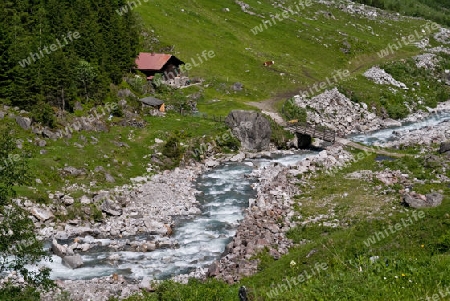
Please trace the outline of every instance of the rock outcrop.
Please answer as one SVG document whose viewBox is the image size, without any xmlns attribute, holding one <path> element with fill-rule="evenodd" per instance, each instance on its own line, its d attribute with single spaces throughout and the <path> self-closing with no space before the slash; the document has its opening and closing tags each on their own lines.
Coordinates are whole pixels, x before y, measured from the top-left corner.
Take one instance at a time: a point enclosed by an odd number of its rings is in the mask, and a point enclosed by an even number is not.
<svg viewBox="0 0 450 301">
<path fill-rule="evenodd" d="M 294 97 L 294 103 L 298 106 L 307 110 L 307 121 L 312 124 L 318 124 L 337 131 L 338 136 L 344 136 L 353 133 L 370 131 L 379 129 L 386 126 L 386 122 L 391 123 L 396 121 L 390 119 L 383 120 L 378 117 L 375 113 L 368 110 L 368 106 L 364 103 L 355 103 L 338 91 L 338 89 L 334 88 L 309 99 L 303 96 L 298 95 Z"/>
<path fill-rule="evenodd" d="M 390 85 L 403 89 L 408 89 L 406 85 L 403 83 L 396 80 L 388 73 L 384 70 L 378 67 L 372 67 L 364 73 L 365 77 L 372 80 L 373 81 L 377 84 L 386 85 Z"/>
<path fill-rule="evenodd" d="M 16 120 L 17 124 L 24 129 L 27 130 L 31 127 L 32 122 L 30 118 L 18 116 L 17 115 Z"/>
<path fill-rule="evenodd" d="M 83 261 L 80 255 L 78 254 L 71 256 L 64 256 L 62 259 L 63 264 L 73 269 L 75 269 L 80 267 L 83 265 Z"/>
<path fill-rule="evenodd" d="M 417 68 L 422 68 L 434 70 L 439 61 L 436 55 L 437 54 L 429 53 L 425 53 L 414 57 L 412 58 L 415 60 Z"/>
<path fill-rule="evenodd" d="M 435 192 L 425 195 L 423 195 L 412 192 L 413 193 L 405 194 L 403 197 L 403 204 L 408 207 L 417 208 L 437 207 L 441 204 L 443 199 L 443 195 Z"/>
<path fill-rule="evenodd" d="M 226 117 L 226 124 L 232 129 L 232 133 L 241 141 L 242 148 L 249 151 L 258 151 L 265 150 L 269 148 L 271 133 L 272 133 L 270 123 L 262 114 L 253 111 L 235 110 Z"/>
<path fill-rule="evenodd" d="M 434 37 L 439 43 L 446 44 L 450 44 L 450 30 L 444 27 L 439 29 L 441 30 L 435 34 Z"/>
</svg>

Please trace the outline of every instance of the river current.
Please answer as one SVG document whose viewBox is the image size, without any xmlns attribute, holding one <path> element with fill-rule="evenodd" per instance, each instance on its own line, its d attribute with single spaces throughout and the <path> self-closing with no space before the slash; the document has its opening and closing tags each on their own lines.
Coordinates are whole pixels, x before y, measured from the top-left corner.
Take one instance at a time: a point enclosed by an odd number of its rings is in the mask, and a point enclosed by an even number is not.
<svg viewBox="0 0 450 301">
<path fill-rule="evenodd" d="M 276 163 L 288 166 L 293 165 L 309 156 L 314 156 L 318 152 L 297 152 L 286 155 L 275 155 L 269 158 L 252 159 L 237 163 L 225 163 L 201 175 L 196 182 L 196 189 L 203 192 L 196 197 L 201 205 L 202 214 L 192 219 L 187 220 L 179 219 L 172 237 L 178 244 L 176 248 L 158 249 L 152 252 L 142 252 L 114 251 L 107 247 L 109 240 L 98 240 L 102 245 L 82 254 L 84 264 L 81 268 L 71 269 L 64 266 L 58 256 L 52 256 L 53 262 L 45 264 L 52 269 L 51 278 L 56 279 L 91 279 L 95 277 L 109 276 L 115 273 L 121 274 L 130 279 L 139 279 L 146 277 L 153 279 L 166 279 L 179 274 L 186 274 L 198 268 L 208 267 L 213 261 L 219 259 L 225 248 L 235 234 L 239 222 L 244 216 L 244 210 L 248 207 L 249 199 L 255 198 L 255 191 L 251 188 L 255 180 L 245 176 L 255 168 L 259 168 Z M 444 112 L 415 123 L 404 124 L 400 127 L 389 128 L 361 135 L 349 136 L 351 140 L 369 145 L 386 142 L 392 139 L 393 131 L 408 131 L 434 125 L 450 118 L 450 112 Z M 145 240 L 151 237 L 132 237 Z"/>
</svg>

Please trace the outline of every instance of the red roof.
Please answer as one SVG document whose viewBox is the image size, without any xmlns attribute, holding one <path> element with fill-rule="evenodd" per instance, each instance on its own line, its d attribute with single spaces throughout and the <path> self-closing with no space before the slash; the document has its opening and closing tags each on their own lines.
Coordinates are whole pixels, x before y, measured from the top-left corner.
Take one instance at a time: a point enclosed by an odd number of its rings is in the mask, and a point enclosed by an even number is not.
<svg viewBox="0 0 450 301">
<path fill-rule="evenodd" d="M 136 61 L 137 69 L 142 70 L 161 70 L 163 66 L 167 63 L 172 56 L 173 55 L 167 54 L 153 53 L 149 53 L 141 52 L 136 59 Z"/>
</svg>

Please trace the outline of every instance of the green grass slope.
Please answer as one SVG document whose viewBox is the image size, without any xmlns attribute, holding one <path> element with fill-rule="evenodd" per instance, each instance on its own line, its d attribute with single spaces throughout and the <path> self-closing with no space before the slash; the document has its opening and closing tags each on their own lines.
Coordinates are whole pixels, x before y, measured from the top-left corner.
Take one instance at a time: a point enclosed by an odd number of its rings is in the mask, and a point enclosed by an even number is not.
<svg viewBox="0 0 450 301">
<path fill-rule="evenodd" d="M 376 54 L 398 39 L 413 33 L 426 23 L 422 20 L 403 18 L 379 17 L 372 21 L 359 15 L 350 15 L 338 9 L 319 4 L 312 0 L 312 5 L 297 10 L 295 5 L 298 1 L 284 1 L 284 8 L 291 6 L 294 13 L 288 13 L 287 19 L 283 18 L 256 35 L 251 30 L 256 26 L 261 25 L 263 21 L 283 12 L 282 8 L 274 6 L 273 1 L 246 0 L 253 15 L 243 12 L 240 6 L 233 1 L 217 1 L 200 0 L 181 2 L 173 0 L 155 0 L 143 3 L 135 9 L 140 15 L 145 26 L 157 35 L 161 48 L 169 45 L 173 46 L 174 54 L 186 62 L 199 59 L 196 57 L 204 51 L 214 51 L 215 56 L 197 67 L 193 67 L 189 72 L 189 76 L 205 78 L 209 85 L 204 92 L 206 99 L 232 100 L 236 101 L 261 100 L 279 96 L 287 98 L 309 88 L 313 84 L 332 77 L 335 71 L 348 69 L 353 76 L 357 76 L 371 66 L 389 60 L 404 58 L 417 54 L 419 50 L 413 46 L 404 47 L 383 59 Z M 229 87 L 236 82 L 244 83 L 244 91 L 233 92 Z M 199 102 L 200 110 L 213 110 L 214 106 Z M 263 62 L 273 60 L 276 64 L 264 68 Z M 345 54 L 341 49 L 349 46 L 349 53 Z M 357 83 L 364 80 L 355 77 Z"/>
<path fill-rule="evenodd" d="M 446 0 L 356 0 L 358 2 L 375 6 L 383 9 L 387 9 L 399 12 L 406 15 L 417 16 L 423 17 L 427 19 L 433 20 L 440 23 L 445 25 L 450 26 L 450 2 Z"/>
</svg>

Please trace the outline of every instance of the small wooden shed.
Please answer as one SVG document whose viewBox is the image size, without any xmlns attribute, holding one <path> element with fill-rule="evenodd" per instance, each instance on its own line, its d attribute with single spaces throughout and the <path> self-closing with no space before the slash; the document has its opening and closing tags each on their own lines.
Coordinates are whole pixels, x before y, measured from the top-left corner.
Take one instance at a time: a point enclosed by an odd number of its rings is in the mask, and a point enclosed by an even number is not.
<svg viewBox="0 0 450 301">
<path fill-rule="evenodd" d="M 165 105 L 163 100 L 158 99 L 154 97 L 146 97 L 139 100 L 142 102 L 143 106 L 148 106 L 158 110 L 161 112 L 165 112 Z"/>
</svg>

